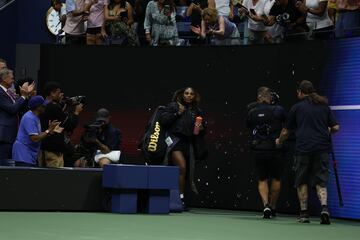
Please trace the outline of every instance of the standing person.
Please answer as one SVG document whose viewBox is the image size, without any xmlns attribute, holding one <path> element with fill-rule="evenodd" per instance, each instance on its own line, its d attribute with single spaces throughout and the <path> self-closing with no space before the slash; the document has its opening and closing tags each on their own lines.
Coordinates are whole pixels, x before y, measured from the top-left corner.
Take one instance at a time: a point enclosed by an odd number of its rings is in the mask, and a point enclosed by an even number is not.
<svg viewBox="0 0 360 240">
<path fill-rule="evenodd" d="M 301 212 L 300 213 L 299 222 L 304 223 L 309 223 L 308 200 L 308 185 L 315 187 L 322 207 L 321 214 L 321 224 L 330 224 L 330 217 L 327 205 L 327 187 L 329 176 L 329 159 L 328 155 L 331 150 L 331 133 L 339 131 L 339 125 L 336 121 L 329 107 L 327 98 L 317 94 L 311 82 L 305 80 L 300 83 L 297 91 L 297 95 L 300 102 L 294 105 L 291 109 L 289 113 L 287 122 L 276 142 L 277 145 L 281 145 L 288 136 L 290 130 L 295 130 L 296 137 L 295 156 L 294 171 L 295 169 L 295 186 L 297 189 Z"/>
<path fill-rule="evenodd" d="M 146 9 L 146 13 L 145 17 L 144 26 L 146 39 L 149 44 L 153 46 L 164 45 L 179 45 L 178 33 L 177 29 L 176 20 L 176 7 L 173 0 L 155 0 L 149 2 Z"/>
<path fill-rule="evenodd" d="M 201 149 L 197 148 L 195 142 L 203 137 L 205 133 L 204 128 L 204 124 L 199 122 L 196 123 L 196 119 L 200 117 L 203 118 L 203 114 L 199 107 L 200 95 L 192 87 L 188 87 L 176 91 L 173 97 L 172 102 L 168 104 L 164 111 L 160 116 L 160 123 L 167 129 L 169 137 L 166 140 L 168 147 L 169 159 L 166 158 L 166 163 L 172 164 L 178 166 L 180 170 L 180 175 L 179 177 L 181 198 L 185 207 L 184 199 L 186 176 L 188 176 L 193 190 L 197 191 L 193 181 L 195 159 L 200 159 L 204 157 L 203 151 Z M 199 129 L 198 133 L 194 132 L 195 125 Z"/>
<path fill-rule="evenodd" d="M 186 16 L 191 18 L 191 26 L 195 27 L 199 27 L 201 26 L 202 16 L 202 11 L 206 8 L 208 7 L 208 1 L 206 0 L 194 0 L 187 9 L 186 12 Z M 193 37 L 198 37 L 195 39 L 190 39 L 190 43 L 193 45 L 204 43 L 202 42 L 204 41 L 198 38 L 200 37 L 196 34 L 192 32 L 191 32 Z"/>
<path fill-rule="evenodd" d="M 233 20 L 234 16 L 234 9 L 233 0 L 208 0 L 208 4 L 209 8 L 212 8 L 217 10 L 219 15 L 223 16 L 231 20 Z"/>
<path fill-rule="evenodd" d="M 66 43 L 69 44 L 85 44 L 85 31 L 86 33 L 85 24 L 85 20 L 86 22 L 89 14 L 90 13 L 86 11 L 85 6 L 85 0 L 66 0 L 66 20 L 65 25 L 63 28 L 64 33 L 65 31 L 66 39 Z"/>
<path fill-rule="evenodd" d="M 334 29 L 334 25 L 329 16 L 328 11 L 328 0 L 305 0 L 302 2 L 298 0 L 297 5 L 298 9 L 304 14 L 307 14 L 306 22 L 311 30 L 313 30 L 314 36 L 316 38 L 328 39 L 334 35 L 332 30 Z"/>
<path fill-rule="evenodd" d="M 106 30 L 111 39 L 111 44 L 126 45 L 135 46 L 139 45 L 139 40 L 136 31 L 136 25 L 134 24 L 133 13 L 133 9 L 130 3 L 124 0 L 110 0 L 110 2 L 105 8 L 105 18 L 106 22 L 105 27 Z"/>
<path fill-rule="evenodd" d="M 214 41 L 214 45 L 236 45 L 240 44 L 239 37 L 240 39 L 240 35 L 237 28 L 235 24 L 229 21 L 228 18 L 222 16 L 218 14 L 217 10 L 212 8 L 205 8 L 202 13 L 202 20 L 201 27 L 191 27 L 192 31 L 200 36 L 200 38 L 204 39 L 209 35 Z"/>
<path fill-rule="evenodd" d="M 268 26 L 272 26 L 276 23 L 283 27 L 283 33 L 286 40 L 296 40 L 301 39 L 301 40 L 305 39 L 305 35 L 300 34 L 308 31 L 308 27 L 306 23 L 306 15 L 301 12 L 296 6 L 295 0 L 276 0 L 275 4 L 274 4 L 269 13 L 269 16 L 263 19 L 264 24 Z"/>
<path fill-rule="evenodd" d="M 242 12 L 246 12 L 244 13 L 248 16 L 249 42 L 251 44 L 263 44 L 266 32 L 266 27 L 263 22 L 263 18 L 265 6 L 267 0 L 244 0 L 242 5 L 248 9 L 240 8 L 239 11 Z"/>
<path fill-rule="evenodd" d="M 249 111 L 247 119 L 247 127 L 252 131 L 251 142 L 255 161 L 255 165 L 259 180 L 258 181 L 258 189 L 263 205 L 263 218 L 268 219 L 276 216 L 276 206 L 281 187 L 281 180 L 283 169 L 283 161 L 281 155 L 281 148 L 277 148 L 275 144 L 275 140 L 279 135 L 286 120 L 286 113 L 282 106 L 276 105 L 271 105 L 272 100 L 270 88 L 264 87 L 260 87 L 257 92 L 257 104 Z M 268 185 L 269 180 L 271 180 L 270 189 Z"/>
<path fill-rule="evenodd" d="M 0 69 L 0 160 L 11 159 L 12 155 L 12 147 L 14 140 L 15 142 L 18 126 L 18 113 L 23 107 L 27 103 L 27 99 L 30 94 L 35 88 L 35 83 L 31 84 L 25 83 L 20 87 L 20 93 L 21 97 L 17 97 L 17 96 L 11 89 L 14 82 L 14 78 L 12 70 L 6 68 Z"/>
<path fill-rule="evenodd" d="M 105 5 L 109 4 L 108 3 L 108 0 L 85 0 L 85 11 L 90 13 L 89 14 L 87 24 L 86 37 L 86 41 L 87 45 L 102 45 L 103 43 L 103 36 L 105 36 L 105 32 L 103 31 L 104 19 L 104 11 Z"/>
<path fill-rule="evenodd" d="M 0 58 L 0 70 L 6 68 L 7 68 L 7 63 L 4 59 Z"/>
<path fill-rule="evenodd" d="M 360 26 L 360 1 L 352 0 L 335 0 L 337 5 L 338 15 L 336 25 L 336 36 L 339 37 L 343 37 L 347 35 L 352 35 L 350 31 L 354 31 L 359 30 Z"/>
<path fill-rule="evenodd" d="M 83 104 L 76 104 L 73 109 L 69 112 L 64 112 L 61 103 L 63 96 L 61 89 L 59 84 L 55 82 L 49 82 L 45 84 L 44 90 L 44 94 L 46 98 L 47 103 L 44 114 L 42 114 L 41 118 L 41 123 L 42 129 L 49 129 L 49 122 L 56 120 L 62 124 L 57 128 L 55 132 L 42 141 L 41 150 L 42 150 L 39 157 L 39 165 L 42 166 L 52 168 L 64 167 L 64 161 L 63 154 L 66 150 L 65 139 L 65 132 L 72 132 L 76 127 L 78 123 L 79 119 L 79 115 L 83 109 Z"/>
<path fill-rule="evenodd" d="M 34 96 L 30 98 L 28 105 L 30 110 L 27 112 L 25 114 L 21 120 L 18 133 L 15 141 L 13 147 L 12 153 L 12 157 L 15 161 L 15 166 L 33 167 L 37 167 L 37 161 L 40 148 L 41 141 L 45 138 L 50 134 L 52 134 L 53 130 L 60 124 L 57 120 L 53 121 L 49 124 L 49 128 L 43 132 L 41 132 L 41 126 L 39 116 L 44 113 L 46 103 L 42 96 Z"/>
<path fill-rule="evenodd" d="M 145 45 L 146 43 L 144 26 L 145 16 L 146 9 L 148 4 L 151 1 L 149 0 L 136 0 L 135 3 L 134 9 L 135 11 L 135 15 L 136 19 L 134 20 L 138 23 L 137 30 L 137 34 L 139 37 L 140 43 L 141 45 Z"/>
</svg>

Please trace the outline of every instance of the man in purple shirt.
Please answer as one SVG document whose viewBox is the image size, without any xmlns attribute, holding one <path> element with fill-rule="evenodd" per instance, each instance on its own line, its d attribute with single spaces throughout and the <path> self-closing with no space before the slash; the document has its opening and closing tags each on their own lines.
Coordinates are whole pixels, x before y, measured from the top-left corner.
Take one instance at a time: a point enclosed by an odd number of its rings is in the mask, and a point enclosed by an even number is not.
<svg viewBox="0 0 360 240">
<path fill-rule="evenodd" d="M 35 96 L 29 99 L 29 111 L 25 114 L 21 120 L 19 129 L 16 140 L 13 146 L 12 157 L 15 161 L 15 166 L 31 167 L 35 167 L 40 149 L 41 140 L 45 138 L 54 131 L 59 124 L 59 122 L 55 120 L 49 123 L 49 128 L 45 131 L 41 133 L 41 128 L 39 116 L 45 111 L 45 107 L 46 103 L 43 97 L 39 96 Z"/>
</svg>

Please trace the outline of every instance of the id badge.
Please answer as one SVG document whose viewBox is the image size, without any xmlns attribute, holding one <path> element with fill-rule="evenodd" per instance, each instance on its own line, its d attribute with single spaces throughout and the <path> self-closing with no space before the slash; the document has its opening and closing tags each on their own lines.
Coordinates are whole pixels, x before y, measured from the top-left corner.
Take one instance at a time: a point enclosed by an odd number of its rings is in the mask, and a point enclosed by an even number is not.
<svg viewBox="0 0 360 240">
<path fill-rule="evenodd" d="M 170 136 L 166 138 L 165 141 L 168 147 L 172 145 L 173 143 L 173 141 Z"/>
</svg>

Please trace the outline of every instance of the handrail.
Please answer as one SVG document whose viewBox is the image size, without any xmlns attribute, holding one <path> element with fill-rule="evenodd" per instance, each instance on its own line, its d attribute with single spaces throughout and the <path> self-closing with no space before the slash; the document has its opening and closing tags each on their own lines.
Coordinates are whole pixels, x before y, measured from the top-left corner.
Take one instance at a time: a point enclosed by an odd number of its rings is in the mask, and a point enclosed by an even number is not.
<svg viewBox="0 0 360 240">
<path fill-rule="evenodd" d="M 6 3 L 2 6 L 0 6 L 0 11 L 4 10 L 4 9 L 16 1 L 14 0 L 8 0 L 7 3 Z"/>
</svg>

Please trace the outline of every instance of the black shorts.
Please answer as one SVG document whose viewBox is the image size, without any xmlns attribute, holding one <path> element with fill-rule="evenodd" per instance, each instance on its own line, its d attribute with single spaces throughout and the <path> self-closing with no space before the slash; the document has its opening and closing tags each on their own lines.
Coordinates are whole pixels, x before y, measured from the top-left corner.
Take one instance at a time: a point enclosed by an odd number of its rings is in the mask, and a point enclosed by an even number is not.
<svg viewBox="0 0 360 240">
<path fill-rule="evenodd" d="M 190 146 L 191 142 L 190 139 L 188 139 L 184 137 L 182 137 L 171 150 L 172 152 L 177 151 L 178 151 L 182 152 L 185 158 L 188 158 L 190 155 Z"/>
<path fill-rule="evenodd" d="M 268 179 L 273 179 L 280 180 L 283 172 L 283 162 L 281 157 L 281 153 L 280 153 L 276 151 L 256 151 L 255 153 L 254 151 L 255 167 L 256 171 L 258 175 L 260 181 L 262 181 Z"/>
<path fill-rule="evenodd" d="M 86 33 L 92 35 L 96 35 L 101 33 L 101 29 L 103 28 L 100 27 L 96 27 L 92 28 L 87 28 L 87 29 Z"/>
<path fill-rule="evenodd" d="M 299 155 L 295 156 L 295 160 L 293 168 L 295 172 L 295 187 L 297 187 L 304 184 L 308 184 L 312 186 L 318 185 L 322 187 L 326 187 L 328 183 L 329 175 L 329 158 L 328 153 L 325 152 L 321 153 L 315 153 L 304 155 Z"/>
</svg>

